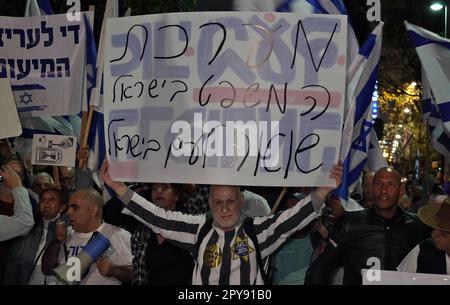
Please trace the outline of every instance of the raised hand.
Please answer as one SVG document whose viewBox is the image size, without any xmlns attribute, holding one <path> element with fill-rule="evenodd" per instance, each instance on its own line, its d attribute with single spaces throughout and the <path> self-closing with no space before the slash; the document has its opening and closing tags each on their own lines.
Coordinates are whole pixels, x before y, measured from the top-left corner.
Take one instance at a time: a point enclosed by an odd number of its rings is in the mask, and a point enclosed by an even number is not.
<svg viewBox="0 0 450 305">
<path fill-rule="evenodd" d="M 122 196 L 126 194 L 127 188 L 123 182 L 119 182 L 115 181 L 112 180 L 109 174 L 109 163 L 107 159 L 105 159 L 101 168 L 100 173 L 100 177 L 103 181 L 104 183 L 110 187 L 120 196 Z"/>
<path fill-rule="evenodd" d="M 0 175 L 1 177 L 2 175 L 4 184 L 11 189 L 14 189 L 18 187 L 22 186 L 21 180 L 19 176 L 13 168 L 8 165 L 2 167 L 2 170 L 0 170 Z"/>
<path fill-rule="evenodd" d="M 339 160 L 338 164 L 335 164 L 332 169 L 329 176 L 330 178 L 334 178 L 336 181 L 335 187 L 319 187 L 316 192 L 319 197 L 323 200 L 325 199 L 330 192 L 336 188 L 342 183 L 343 169 L 342 162 L 340 161 Z"/>
</svg>

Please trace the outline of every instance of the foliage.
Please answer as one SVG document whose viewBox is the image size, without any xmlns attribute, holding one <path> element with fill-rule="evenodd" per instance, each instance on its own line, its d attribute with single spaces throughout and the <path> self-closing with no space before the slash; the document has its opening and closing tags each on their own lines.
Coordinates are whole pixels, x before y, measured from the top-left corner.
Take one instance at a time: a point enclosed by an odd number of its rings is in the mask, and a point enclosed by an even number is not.
<svg viewBox="0 0 450 305">
<path fill-rule="evenodd" d="M 431 145 L 426 126 L 422 119 L 421 94 L 421 88 L 414 83 L 401 86 L 395 93 L 390 90 L 381 90 L 379 101 L 379 105 L 383 112 L 386 121 L 384 131 L 382 146 L 383 151 L 388 154 L 387 159 L 391 165 L 396 165 L 402 170 L 403 174 L 413 170 L 417 152 L 419 153 L 421 164 L 425 163 L 426 158 L 433 160 L 439 160 L 439 154 L 430 148 Z M 395 137 L 400 134 L 400 138 Z"/>
</svg>

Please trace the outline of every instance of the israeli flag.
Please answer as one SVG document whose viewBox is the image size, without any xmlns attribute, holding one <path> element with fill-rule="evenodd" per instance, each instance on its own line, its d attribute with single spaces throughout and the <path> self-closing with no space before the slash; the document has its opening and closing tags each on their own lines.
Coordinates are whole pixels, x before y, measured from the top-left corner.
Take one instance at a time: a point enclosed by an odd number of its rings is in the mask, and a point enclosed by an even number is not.
<svg viewBox="0 0 450 305">
<path fill-rule="evenodd" d="M 106 22 L 107 18 L 119 17 L 119 9 L 118 0 L 108 0 L 105 6 L 105 10 L 103 19 L 101 32 L 98 50 L 98 54 L 96 54 L 95 69 L 95 79 L 94 86 L 92 89 L 89 101 L 90 101 L 89 105 L 93 105 L 94 109 L 91 127 L 89 131 L 88 142 L 90 149 L 88 164 L 88 168 L 93 171 L 97 171 L 101 166 L 106 154 L 104 127 L 103 104 L 103 72 L 104 50 L 104 41 L 106 26 Z"/>
<path fill-rule="evenodd" d="M 34 134 L 50 134 L 76 136 L 79 139 L 81 126 L 81 119 L 75 115 L 70 116 L 36 117 L 31 117 L 21 118 L 21 123 L 23 131 L 20 137 L 16 137 L 11 143 L 13 151 L 18 153 L 24 160 L 27 166 L 31 167 L 31 160 L 32 140 Z M 27 17 L 47 15 L 54 14 L 48 0 L 27 0 L 25 10 L 24 16 Z"/>
<path fill-rule="evenodd" d="M 449 135 L 445 132 L 444 125 L 442 121 L 442 117 L 439 111 L 435 101 L 427 79 L 425 75 L 422 69 L 422 92 L 423 114 L 423 118 L 428 125 L 431 141 L 433 148 L 440 153 L 450 162 L 450 139 Z"/>
<path fill-rule="evenodd" d="M 428 83 L 434 99 L 434 104 L 442 122 L 443 130 L 450 136 L 450 39 L 443 38 L 436 34 L 418 26 L 412 24 L 405 21 L 406 28 L 410 36 L 422 65 L 425 77 Z M 430 109 L 425 110 L 429 111 Z"/>
<path fill-rule="evenodd" d="M 341 202 L 347 211 L 346 207 L 349 195 L 355 186 L 366 164 L 368 157 L 372 127 L 371 109 L 372 97 L 376 82 L 377 74 L 381 52 L 383 23 L 381 21 L 372 32 L 364 44 L 360 49 L 358 54 L 350 68 L 352 72 L 352 77 L 347 79 L 347 97 L 349 100 L 349 107 L 347 117 L 345 121 L 341 144 L 340 157 L 343 162 L 344 172 L 343 181 L 337 192 L 341 198 Z"/>
</svg>

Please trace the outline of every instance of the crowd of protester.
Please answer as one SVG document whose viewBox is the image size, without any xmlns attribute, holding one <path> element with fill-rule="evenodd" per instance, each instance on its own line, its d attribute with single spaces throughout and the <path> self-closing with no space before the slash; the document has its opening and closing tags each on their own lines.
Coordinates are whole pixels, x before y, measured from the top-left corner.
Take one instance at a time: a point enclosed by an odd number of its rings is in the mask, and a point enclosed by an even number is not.
<svg viewBox="0 0 450 305">
<path fill-rule="evenodd" d="M 40 167 L 26 168 L 20 157 L 7 149 L 2 149 L 0 159 L 2 181 L 0 187 L 0 279 L 3 284 L 38 285 L 61 284 L 54 271 L 73 257 L 79 256 L 95 232 L 99 232 L 109 240 L 110 246 L 88 269 L 80 280 L 80 284 L 127 284 L 131 285 L 178 284 L 272 284 L 277 285 L 362 284 L 361 269 L 371 269 L 370 259 L 377 258 L 379 269 L 417 273 L 450 274 L 450 202 L 447 198 L 448 183 L 435 185 L 431 195 L 427 196 L 419 185 L 392 168 L 382 168 L 374 173 L 366 172 L 361 179 L 361 192 L 353 194 L 354 205 L 346 205 L 332 192 L 335 187 L 308 187 L 288 188 L 279 205 L 273 203 L 283 189 L 240 186 L 206 185 L 162 183 L 123 183 L 114 181 L 109 177 L 107 160 L 100 171 L 101 185 L 94 183 L 90 170 L 68 167 L 58 167 L 57 181 L 53 177 L 53 168 Z M 342 166 L 336 163 L 330 174 L 338 186 L 342 180 Z M 80 149 L 77 160 L 87 157 L 86 149 Z M 345 210 L 345 206 L 354 208 Z"/>
</svg>

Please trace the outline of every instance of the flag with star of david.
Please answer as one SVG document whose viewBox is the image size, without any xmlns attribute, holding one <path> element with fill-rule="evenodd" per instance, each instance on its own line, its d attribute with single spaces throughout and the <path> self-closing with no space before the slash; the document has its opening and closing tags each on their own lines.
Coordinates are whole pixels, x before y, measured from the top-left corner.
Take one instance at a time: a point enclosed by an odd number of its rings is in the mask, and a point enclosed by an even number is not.
<svg viewBox="0 0 450 305">
<path fill-rule="evenodd" d="M 23 132 L 21 136 L 10 140 L 13 151 L 18 153 L 30 167 L 31 162 L 30 160 L 31 156 L 32 140 L 34 134 L 50 134 L 76 136 L 79 140 L 81 125 L 81 117 L 75 113 L 74 115 L 56 116 L 21 117 L 21 121 Z M 19 105 L 27 106 L 33 104 L 33 99 L 38 98 L 45 88 L 36 84 L 21 86 L 15 86 L 15 90 L 24 89 L 17 97 Z M 49 15 L 53 14 L 52 8 L 48 0 L 27 0 L 25 8 L 25 17 Z M 89 48 L 93 39 L 91 19 L 85 17 L 84 22 L 87 38 L 92 40 L 86 41 L 86 49 L 90 49 Z M 85 88 L 89 89 L 89 83 L 84 83 L 81 91 L 86 91 Z M 86 50 L 86 59 L 88 65 L 90 53 Z M 89 69 L 85 69 L 85 73 L 89 73 Z M 86 78 L 89 80 L 89 74 Z M 95 58 L 93 64 L 95 66 Z"/>
<path fill-rule="evenodd" d="M 436 34 L 413 24 L 405 22 L 406 28 L 416 48 L 417 53 L 422 65 L 422 90 L 423 118 L 428 124 L 431 141 L 433 148 L 443 155 L 450 162 L 450 39 L 443 38 Z"/>
<path fill-rule="evenodd" d="M 351 73 L 347 72 L 347 76 L 351 75 L 347 80 L 347 100 L 349 107 L 344 125 L 340 154 L 340 158 L 343 162 L 344 172 L 342 185 L 335 191 L 341 199 L 341 202 L 345 209 L 348 202 L 349 195 L 357 183 L 362 172 L 366 165 L 371 141 L 372 122 L 371 111 L 372 96 L 374 91 L 381 52 L 383 22 L 380 22 L 372 32 L 362 47 L 360 48 L 359 53 L 349 69 Z M 372 146 L 379 144 L 372 142 Z"/>
</svg>

